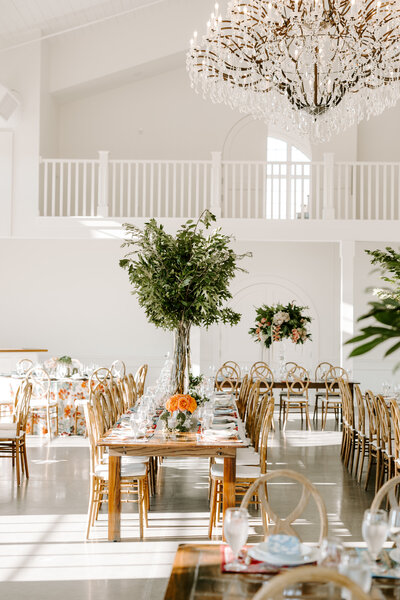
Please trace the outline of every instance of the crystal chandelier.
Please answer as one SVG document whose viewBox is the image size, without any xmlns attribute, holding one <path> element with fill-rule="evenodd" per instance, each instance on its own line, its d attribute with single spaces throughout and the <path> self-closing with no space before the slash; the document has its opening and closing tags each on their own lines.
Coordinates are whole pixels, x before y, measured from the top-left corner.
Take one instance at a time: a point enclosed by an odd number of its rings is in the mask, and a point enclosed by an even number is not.
<svg viewBox="0 0 400 600">
<path fill-rule="evenodd" d="M 327 141 L 333 135 L 394 105 L 400 96 L 400 11 L 396 0 L 231 0 L 228 5 L 227 17 L 223 17 L 217 4 L 207 27 L 207 32 L 200 41 L 195 31 L 187 57 L 187 65 L 193 88 L 215 102 L 223 102 L 232 107 L 285 129 L 295 128 L 315 141 Z"/>
</svg>

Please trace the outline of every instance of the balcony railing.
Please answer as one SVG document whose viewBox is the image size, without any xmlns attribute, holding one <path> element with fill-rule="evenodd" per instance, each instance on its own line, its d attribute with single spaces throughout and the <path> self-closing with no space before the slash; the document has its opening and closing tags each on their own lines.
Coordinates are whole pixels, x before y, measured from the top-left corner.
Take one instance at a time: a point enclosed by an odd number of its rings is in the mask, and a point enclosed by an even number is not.
<svg viewBox="0 0 400 600">
<path fill-rule="evenodd" d="M 305 219 L 328 219 L 391 220 L 400 218 L 400 163 L 335 162 L 333 154 L 326 154 L 322 162 L 288 162 L 222 161 L 220 153 L 212 153 L 212 161 L 137 160 L 109 160 L 108 152 L 100 152 L 97 160 L 57 159 L 42 159 L 40 165 L 40 215 L 53 217 L 90 216 L 117 217 L 171 217 L 176 218 L 197 217 L 206 207 L 222 218 L 277 219 L 284 220 Z"/>
</svg>

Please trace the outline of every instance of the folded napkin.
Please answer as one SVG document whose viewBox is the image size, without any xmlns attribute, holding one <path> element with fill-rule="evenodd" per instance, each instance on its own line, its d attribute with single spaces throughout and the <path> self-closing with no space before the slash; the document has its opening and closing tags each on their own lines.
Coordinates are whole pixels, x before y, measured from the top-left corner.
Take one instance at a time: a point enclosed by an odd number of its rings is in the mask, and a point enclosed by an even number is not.
<svg viewBox="0 0 400 600">
<path fill-rule="evenodd" d="M 212 440 L 225 439 L 237 438 L 237 431 L 233 429 L 228 429 L 219 430 L 209 429 L 204 431 L 203 436 L 206 439 Z"/>
<path fill-rule="evenodd" d="M 215 415 L 213 419 L 213 423 L 232 423 L 232 422 L 236 423 L 236 419 L 232 416 L 228 415 Z"/>
<path fill-rule="evenodd" d="M 216 423 L 214 421 L 211 427 L 212 430 L 217 430 L 234 429 L 236 428 L 236 424 L 235 422 L 225 423 Z"/>
</svg>

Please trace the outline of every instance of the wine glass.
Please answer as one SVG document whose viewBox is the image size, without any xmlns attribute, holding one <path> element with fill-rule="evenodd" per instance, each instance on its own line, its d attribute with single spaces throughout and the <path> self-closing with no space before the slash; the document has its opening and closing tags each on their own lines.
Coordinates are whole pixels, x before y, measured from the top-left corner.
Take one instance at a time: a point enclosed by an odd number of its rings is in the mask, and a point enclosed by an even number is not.
<svg viewBox="0 0 400 600">
<path fill-rule="evenodd" d="M 339 573 L 348 577 L 358 585 L 359 585 L 364 592 L 369 593 L 371 586 L 372 576 L 370 566 L 365 558 L 365 555 L 359 554 L 354 550 L 348 550 L 342 554 L 341 560 L 339 566 Z M 342 597 L 351 599 L 352 595 L 348 589 L 346 594 Z"/>
<path fill-rule="evenodd" d="M 365 542 L 366 542 L 369 554 L 373 561 L 377 561 L 380 552 L 386 540 L 388 532 L 388 526 L 387 513 L 381 509 L 376 511 L 366 510 L 364 514 L 362 525 L 362 535 Z"/>
<path fill-rule="evenodd" d="M 233 556 L 233 560 L 225 566 L 229 571 L 241 571 L 246 569 L 245 565 L 239 562 L 238 557 L 240 551 L 247 541 L 249 525 L 248 524 L 248 514 L 246 509 L 240 508 L 227 508 L 224 515 L 224 524 L 223 526 L 225 538 L 232 551 Z"/>
<path fill-rule="evenodd" d="M 338 539 L 334 538 L 324 538 L 321 543 L 319 556 L 318 565 L 329 568 L 337 568 L 341 561 L 344 550 L 344 546 Z"/>
<path fill-rule="evenodd" d="M 389 537 L 395 542 L 397 548 L 400 549 L 400 507 L 395 507 L 397 508 L 392 508 L 389 515 L 388 530 Z"/>
</svg>

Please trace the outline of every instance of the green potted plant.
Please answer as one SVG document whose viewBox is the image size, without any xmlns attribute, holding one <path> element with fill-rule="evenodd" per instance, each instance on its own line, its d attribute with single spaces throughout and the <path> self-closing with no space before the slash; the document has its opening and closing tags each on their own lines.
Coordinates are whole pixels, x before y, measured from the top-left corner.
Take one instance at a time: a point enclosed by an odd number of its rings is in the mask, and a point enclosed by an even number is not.
<svg viewBox="0 0 400 600">
<path fill-rule="evenodd" d="M 176 235 L 171 235 L 153 219 L 146 223 L 143 229 L 131 224 L 124 224 L 127 236 L 123 247 L 129 248 L 129 252 L 120 262 L 120 266 L 127 270 L 130 282 L 133 288 L 132 293 L 136 295 L 140 306 L 144 308 L 148 321 L 157 326 L 175 333 L 173 378 L 174 384 L 173 392 L 182 394 L 185 390 L 185 378 L 190 370 L 190 331 L 192 326 L 208 327 L 217 322 L 234 325 L 239 322 L 241 315 L 225 305 L 232 296 L 228 286 L 238 270 L 243 271 L 238 265 L 239 260 L 251 254 L 237 255 L 231 247 L 232 237 L 221 232 L 220 228 L 207 232 L 212 222 L 216 220 L 214 215 L 206 209 L 196 222 L 189 220 L 177 230 Z"/>
</svg>

